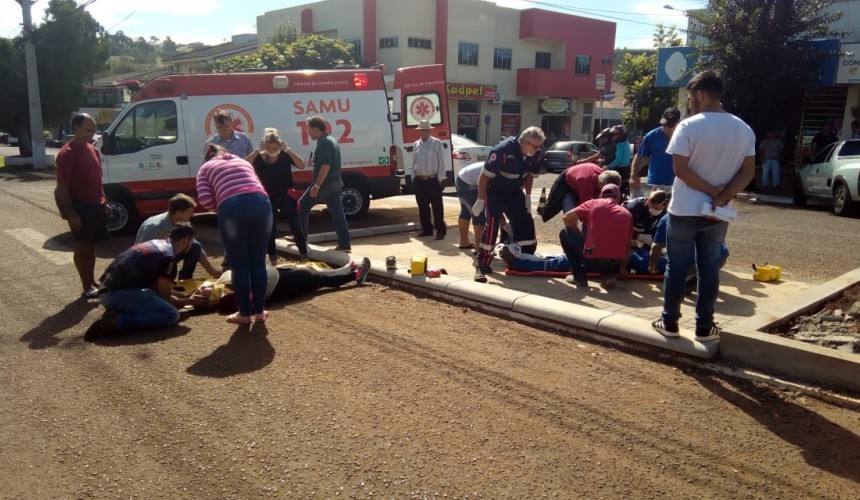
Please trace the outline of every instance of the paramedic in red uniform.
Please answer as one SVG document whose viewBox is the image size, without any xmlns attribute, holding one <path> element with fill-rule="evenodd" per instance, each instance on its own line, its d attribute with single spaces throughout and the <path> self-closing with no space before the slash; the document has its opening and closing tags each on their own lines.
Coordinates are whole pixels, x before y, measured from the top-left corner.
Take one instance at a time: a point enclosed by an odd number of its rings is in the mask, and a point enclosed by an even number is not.
<svg viewBox="0 0 860 500">
<path fill-rule="evenodd" d="M 74 137 L 59 152 L 56 159 L 57 171 L 57 203 L 61 210 L 61 215 L 67 220 L 75 241 L 74 250 L 74 263 L 80 278 L 83 289 L 82 297 L 86 299 L 98 299 L 98 290 L 94 275 L 96 243 L 108 238 L 107 223 L 107 215 L 109 211 L 102 185 L 102 171 L 99 153 L 91 143 L 97 128 L 95 120 L 89 114 L 81 113 L 74 116 L 71 121 Z"/>
<path fill-rule="evenodd" d="M 517 136 L 506 139 L 494 147 L 485 163 L 478 184 L 478 199 L 473 207 L 473 214 L 479 214 L 485 210 L 487 218 L 476 256 L 476 267 L 475 282 L 487 282 L 486 274 L 492 272 L 490 265 L 502 214 L 505 214 L 511 225 L 514 237 L 524 253 L 535 254 L 536 246 L 534 221 L 531 215 L 531 192 L 534 178 L 538 175 L 545 162 L 541 147 L 546 137 L 540 128 L 533 126 L 527 128 Z"/>
</svg>

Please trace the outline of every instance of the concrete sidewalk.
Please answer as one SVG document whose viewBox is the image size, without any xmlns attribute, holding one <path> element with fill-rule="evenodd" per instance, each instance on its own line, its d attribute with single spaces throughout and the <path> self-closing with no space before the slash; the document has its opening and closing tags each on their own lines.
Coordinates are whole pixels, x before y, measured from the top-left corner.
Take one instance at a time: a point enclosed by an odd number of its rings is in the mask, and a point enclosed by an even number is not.
<svg viewBox="0 0 860 500">
<path fill-rule="evenodd" d="M 601 288 L 598 282 L 592 281 L 588 290 L 578 289 L 561 279 L 536 276 L 508 276 L 504 274 L 505 264 L 500 260 L 494 261 L 488 284 L 474 283 L 474 266 L 471 250 L 459 250 L 456 219 L 459 209 L 457 199 L 445 197 L 448 233 L 445 240 L 414 237 L 415 225 L 411 224 L 352 230 L 352 258 L 366 256 L 371 258 L 373 275 L 422 287 L 431 293 L 442 294 L 477 305 L 487 304 L 540 319 L 623 338 L 700 357 L 713 357 L 718 351 L 718 342 L 700 343 L 693 339 L 695 296 L 688 296 L 682 306 L 681 339 L 666 339 L 651 328 L 650 322 L 659 317 L 662 308 L 661 281 L 621 280 L 616 288 L 608 291 Z M 754 281 L 751 273 L 739 273 L 723 270 L 721 277 L 721 290 L 715 319 L 723 329 L 740 323 L 756 314 L 768 304 L 778 304 L 814 288 L 816 284 L 787 281 L 764 283 Z M 311 234 L 311 258 L 328 262 L 334 265 L 344 265 L 350 258 L 347 254 L 331 250 L 335 245 L 335 233 Z M 411 256 L 426 255 L 429 268 L 443 268 L 448 273 L 437 279 L 408 274 Z M 404 208 L 415 205 L 411 195 L 373 201 L 375 208 Z M 540 244 L 539 253 L 545 255 L 562 253 L 560 246 Z M 279 238 L 279 249 L 292 254 L 298 253 L 293 243 Z M 397 271 L 386 270 L 385 260 L 390 255 L 396 257 Z"/>
</svg>

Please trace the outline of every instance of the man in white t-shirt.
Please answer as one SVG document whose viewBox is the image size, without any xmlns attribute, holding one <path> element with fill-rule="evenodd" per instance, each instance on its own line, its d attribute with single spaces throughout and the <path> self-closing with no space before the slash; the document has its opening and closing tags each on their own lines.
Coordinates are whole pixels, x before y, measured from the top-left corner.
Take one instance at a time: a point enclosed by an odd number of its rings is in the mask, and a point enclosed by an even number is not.
<svg viewBox="0 0 860 500">
<path fill-rule="evenodd" d="M 698 277 L 696 308 L 696 339 L 705 342 L 719 339 L 720 330 L 713 322 L 714 310 L 719 289 L 720 247 L 726 236 L 729 223 L 702 215 L 703 204 L 713 208 L 730 205 L 733 197 L 749 184 L 755 174 L 755 136 L 750 127 L 737 117 L 724 111 L 720 102 L 723 86 L 721 78 L 713 71 L 705 71 L 695 76 L 687 85 L 689 107 L 693 114 L 678 125 L 667 148 L 667 152 L 673 155 L 673 166 L 676 177 L 668 210 L 667 265 L 664 281 L 664 306 L 661 318 L 651 324 L 655 330 L 668 337 L 679 337 L 680 306 L 684 296 L 686 273 L 694 261 Z"/>
</svg>

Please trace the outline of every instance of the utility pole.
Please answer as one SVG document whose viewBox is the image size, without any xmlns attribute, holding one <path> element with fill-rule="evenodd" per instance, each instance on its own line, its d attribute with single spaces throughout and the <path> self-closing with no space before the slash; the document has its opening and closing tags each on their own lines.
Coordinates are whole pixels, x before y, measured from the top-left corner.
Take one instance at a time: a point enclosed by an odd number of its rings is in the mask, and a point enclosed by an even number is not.
<svg viewBox="0 0 860 500">
<path fill-rule="evenodd" d="M 38 170 L 46 168 L 45 142 L 42 135 L 43 131 L 42 111 L 39 88 L 35 48 L 33 42 L 32 31 L 31 7 L 36 0 L 15 0 L 22 6 L 23 18 L 23 35 L 25 43 L 25 60 L 28 89 L 31 149 L 34 169 Z"/>
</svg>

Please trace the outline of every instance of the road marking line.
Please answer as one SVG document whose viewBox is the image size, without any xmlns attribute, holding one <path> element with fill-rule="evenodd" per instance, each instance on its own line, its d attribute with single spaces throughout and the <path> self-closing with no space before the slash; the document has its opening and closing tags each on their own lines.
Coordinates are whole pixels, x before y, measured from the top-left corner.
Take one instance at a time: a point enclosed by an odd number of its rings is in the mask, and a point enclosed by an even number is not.
<svg viewBox="0 0 860 500">
<path fill-rule="evenodd" d="M 72 249 L 62 244 L 31 228 L 20 228 L 18 229 L 9 229 L 5 230 L 6 233 L 37 253 L 41 255 L 56 265 L 65 265 L 73 263 L 73 256 Z"/>
</svg>

